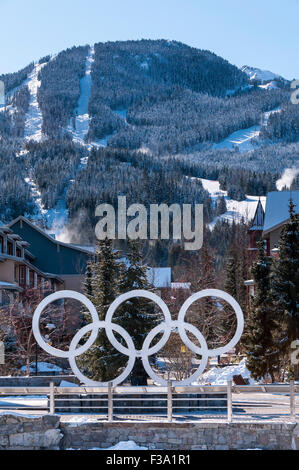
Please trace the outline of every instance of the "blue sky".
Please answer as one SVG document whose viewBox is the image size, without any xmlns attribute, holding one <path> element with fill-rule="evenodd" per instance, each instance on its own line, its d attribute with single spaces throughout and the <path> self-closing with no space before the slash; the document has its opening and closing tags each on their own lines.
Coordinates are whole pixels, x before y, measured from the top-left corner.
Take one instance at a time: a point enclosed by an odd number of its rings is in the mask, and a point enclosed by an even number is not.
<svg viewBox="0 0 299 470">
<path fill-rule="evenodd" d="M 0 0 L 0 35 L 1 41 L 0 74 L 15 71 L 46 54 L 58 52 L 70 46 L 105 41 L 147 38 L 156 39 L 160 38 L 177 40 L 198 48 L 208 49 L 225 58 L 237 66 L 250 65 L 270 70 L 280 74 L 289 79 L 299 78 L 299 0 L 252 0 L 245 2 L 237 0 L 56 0 Z"/>
</svg>

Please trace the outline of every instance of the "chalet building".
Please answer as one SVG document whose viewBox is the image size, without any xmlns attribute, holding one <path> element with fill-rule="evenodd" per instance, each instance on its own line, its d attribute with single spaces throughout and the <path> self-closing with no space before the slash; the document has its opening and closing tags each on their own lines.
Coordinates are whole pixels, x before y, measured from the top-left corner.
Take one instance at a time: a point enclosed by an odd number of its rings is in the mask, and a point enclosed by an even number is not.
<svg viewBox="0 0 299 470">
<path fill-rule="evenodd" d="M 62 283 L 61 288 L 70 290 L 81 291 L 87 262 L 92 253 L 92 248 L 87 248 L 59 241 L 31 222 L 23 216 L 20 216 L 7 225 L 11 230 L 29 244 L 32 257 L 32 263 L 36 268 L 44 273 L 50 273 L 60 279 Z"/>
<path fill-rule="evenodd" d="M 26 288 L 31 288 L 38 287 L 43 291 L 50 290 L 57 290 L 63 288 L 63 280 L 55 274 L 45 273 L 35 265 L 35 257 L 29 249 L 30 244 L 19 235 L 7 226 L 0 226 L 0 306 L 6 305 L 12 303 L 17 296 Z"/>
<path fill-rule="evenodd" d="M 257 245 L 258 241 L 262 238 L 264 223 L 265 216 L 265 212 L 260 199 L 259 200 L 257 206 L 252 224 L 248 231 L 248 261 L 251 266 L 255 259 L 257 250 Z"/>
<path fill-rule="evenodd" d="M 51 291 L 66 289 L 81 292 L 85 275 L 87 262 L 94 254 L 94 248 L 60 242 L 23 216 L 20 216 L 5 226 L 0 226 L 0 304 L 9 303 L 25 288 L 41 287 L 45 291 L 48 285 Z M 163 268 L 148 268 L 147 276 L 148 280 L 158 291 L 171 287 L 171 267 Z"/>
<path fill-rule="evenodd" d="M 252 224 L 248 232 L 248 237 L 249 241 L 248 246 L 248 255 L 249 265 L 251 266 L 255 259 L 257 251 L 257 242 L 262 238 L 264 239 L 265 249 L 267 256 L 279 256 L 278 245 L 282 228 L 289 220 L 289 201 L 291 197 L 295 205 L 296 212 L 299 213 L 299 191 L 277 191 L 267 193 L 265 211 L 260 200 L 258 202 Z M 248 299 L 250 303 L 251 295 L 254 295 L 254 282 L 253 279 L 245 281 L 248 291 Z"/>
</svg>

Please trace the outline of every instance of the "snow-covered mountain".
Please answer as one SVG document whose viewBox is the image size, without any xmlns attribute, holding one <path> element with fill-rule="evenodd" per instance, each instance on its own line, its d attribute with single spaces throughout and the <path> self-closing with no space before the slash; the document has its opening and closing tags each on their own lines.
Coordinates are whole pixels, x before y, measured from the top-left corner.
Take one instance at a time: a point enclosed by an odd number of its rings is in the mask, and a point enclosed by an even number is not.
<svg viewBox="0 0 299 470">
<path fill-rule="evenodd" d="M 263 83 L 261 84 L 275 80 L 281 80 L 285 82 L 287 81 L 281 76 L 277 74 L 270 71 L 264 70 L 257 68 L 245 65 L 241 67 L 241 71 L 246 73 L 248 76 L 250 81 L 257 81 Z"/>
<path fill-rule="evenodd" d="M 6 87 L 6 106 L 0 107 L 0 180 L 3 184 L 0 196 L 0 217 L 7 221 L 22 212 L 42 221 L 50 231 L 66 240 L 65 225 L 80 214 L 82 221 L 92 217 L 97 200 L 114 198 L 117 193 L 129 193 L 132 200 L 178 200 L 182 202 L 197 200 L 213 208 L 218 198 L 225 195 L 229 219 L 239 220 L 244 211 L 251 214 L 257 197 L 270 189 L 285 167 L 292 167 L 296 149 L 280 146 L 265 133 L 269 122 L 277 134 L 277 125 L 272 123 L 273 118 L 281 113 L 289 99 L 285 80 L 277 74 L 247 66 L 241 70 L 211 52 L 199 50 L 174 41 L 142 41 L 106 43 L 74 47 L 53 56 L 47 56 L 15 73 L 0 76 Z M 197 182 L 185 188 L 181 176 L 197 177 Z M 266 151 L 270 145 L 274 161 L 267 162 Z M 96 149 L 102 149 L 101 157 L 95 158 Z M 213 209 L 207 209 L 211 223 Z M 148 179 L 145 187 L 144 174 Z M 293 132 L 290 125 L 287 132 Z"/>
</svg>

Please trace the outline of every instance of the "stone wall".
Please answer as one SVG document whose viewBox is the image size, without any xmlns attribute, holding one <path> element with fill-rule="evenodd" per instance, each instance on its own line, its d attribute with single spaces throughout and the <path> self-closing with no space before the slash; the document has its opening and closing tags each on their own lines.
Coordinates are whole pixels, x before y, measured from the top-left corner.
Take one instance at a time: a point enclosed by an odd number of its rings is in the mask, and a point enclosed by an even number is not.
<svg viewBox="0 0 299 470">
<path fill-rule="evenodd" d="M 49 449 L 58 449 L 63 436 L 59 428 L 59 424 L 60 420 L 59 416 L 53 415 L 45 415 L 38 417 L 28 417 L 17 414 L 11 414 L 5 413 L 0 415 L 0 450 L 8 449 L 13 450 L 34 449 L 32 450 Z"/>
<path fill-rule="evenodd" d="M 38 417 L 28 417 L 16 414 L 0 414 L 0 449 L 87 449 L 95 447 L 102 448 L 107 448 L 121 441 L 133 440 L 139 445 L 152 449 L 177 450 L 203 450 L 250 449 L 299 449 L 299 424 L 291 423 L 252 423 L 198 422 L 194 423 L 140 422 L 110 422 L 92 421 L 79 423 L 62 421 L 58 415 L 46 415 Z"/>
<path fill-rule="evenodd" d="M 240 449 L 295 449 L 296 441 L 295 434 L 299 436 L 299 425 L 288 423 L 210 423 L 206 422 L 200 423 L 153 423 L 149 422 L 137 423 L 114 422 L 110 423 L 104 422 L 91 422 L 89 423 L 61 423 L 61 429 L 64 436 L 61 444 L 62 448 L 89 448 L 96 447 L 107 448 L 121 441 L 133 440 L 139 445 L 153 449 L 178 450 L 217 450 Z M 299 449 L 299 443 L 297 439 L 297 444 Z"/>
</svg>

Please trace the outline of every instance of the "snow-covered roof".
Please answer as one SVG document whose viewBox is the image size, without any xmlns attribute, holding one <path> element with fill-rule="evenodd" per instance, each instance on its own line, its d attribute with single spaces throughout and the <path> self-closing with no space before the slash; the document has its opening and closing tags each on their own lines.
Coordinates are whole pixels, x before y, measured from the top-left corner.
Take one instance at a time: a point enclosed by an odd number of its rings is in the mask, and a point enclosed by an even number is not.
<svg viewBox="0 0 299 470">
<path fill-rule="evenodd" d="M 172 282 L 171 284 L 171 288 L 174 289 L 190 289 L 191 283 L 189 282 Z"/>
<path fill-rule="evenodd" d="M 171 284 L 171 268 L 169 267 L 149 267 L 147 273 L 147 278 L 150 283 L 156 288 L 160 288 L 169 287 Z"/>
<path fill-rule="evenodd" d="M 285 222 L 289 219 L 289 213 L 288 208 L 290 197 L 296 205 L 295 208 L 297 214 L 299 210 L 299 191 L 277 191 L 275 192 L 269 192 L 267 195 L 264 226 L 263 230 L 264 234 Z"/>
<path fill-rule="evenodd" d="M 11 290 L 23 290 L 17 284 L 5 282 L 4 281 L 0 281 L 0 290 L 6 290 L 4 289 Z"/>
</svg>

